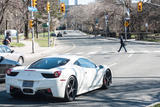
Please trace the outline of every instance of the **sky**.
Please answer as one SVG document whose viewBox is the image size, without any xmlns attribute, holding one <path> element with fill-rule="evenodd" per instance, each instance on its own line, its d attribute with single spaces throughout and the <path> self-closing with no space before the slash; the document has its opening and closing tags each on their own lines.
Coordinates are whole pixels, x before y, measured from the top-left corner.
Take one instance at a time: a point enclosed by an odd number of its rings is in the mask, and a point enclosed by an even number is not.
<svg viewBox="0 0 160 107">
<path fill-rule="evenodd" d="M 93 2 L 95 2 L 95 0 L 78 0 L 78 5 L 83 5 Z M 62 0 L 60 1 L 65 1 L 69 3 L 69 5 L 75 5 L 75 0 Z M 132 0 L 132 3 L 136 3 L 140 1 L 143 1 L 143 0 L 136 0 Z M 146 1 L 148 0 L 144 0 L 145 3 L 145 1 Z"/>
<path fill-rule="evenodd" d="M 78 0 L 78 5 L 80 5 L 83 4 L 81 5 L 87 4 L 91 2 L 95 2 L 95 0 Z M 74 5 L 75 4 L 75 0 L 60 0 L 63 1 L 68 1 L 69 3 L 69 5 Z"/>
<path fill-rule="evenodd" d="M 136 3 L 140 1 L 143 1 L 143 0 L 132 0 L 132 3 Z M 145 2 L 149 0 L 144 0 L 144 3 Z"/>
</svg>

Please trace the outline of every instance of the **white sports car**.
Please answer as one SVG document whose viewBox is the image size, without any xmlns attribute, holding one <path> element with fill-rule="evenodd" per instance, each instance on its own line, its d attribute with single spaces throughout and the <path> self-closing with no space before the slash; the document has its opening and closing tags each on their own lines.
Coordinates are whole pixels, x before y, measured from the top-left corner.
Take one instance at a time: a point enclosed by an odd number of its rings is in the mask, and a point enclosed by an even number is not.
<svg viewBox="0 0 160 107">
<path fill-rule="evenodd" d="M 30 95 L 41 94 L 50 95 L 54 97 L 63 98 L 67 101 L 73 101 L 77 95 L 99 88 L 108 88 L 108 87 L 112 81 L 112 77 L 111 70 L 108 68 L 104 66 L 100 65 L 101 66 L 96 66 L 94 63 L 83 57 L 70 55 L 71 56 L 60 55 L 62 56 L 55 56 L 43 58 L 37 61 L 26 67 L 16 67 L 12 69 L 9 69 L 6 74 L 6 90 L 8 94 L 9 92 L 11 96 L 15 97 L 19 97 L 22 95 Z"/>
</svg>

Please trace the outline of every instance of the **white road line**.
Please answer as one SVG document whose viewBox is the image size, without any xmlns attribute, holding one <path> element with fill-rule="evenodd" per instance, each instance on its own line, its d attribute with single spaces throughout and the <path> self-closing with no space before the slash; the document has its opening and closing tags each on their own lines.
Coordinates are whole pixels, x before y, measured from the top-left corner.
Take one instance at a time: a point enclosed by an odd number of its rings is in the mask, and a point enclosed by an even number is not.
<svg viewBox="0 0 160 107">
<path fill-rule="evenodd" d="M 128 53 L 132 53 L 128 56 L 128 58 L 132 57 L 135 52 L 133 49 Z"/>
<path fill-rule="evenodd" d="M 83 53 L 85 52 L 81 52 L 77 53 L 74 54 L 78 55 L 85 54 Z"/>
<path fill-rule="evenodd" d="M 113 64 L 107 66 L 111 67 L 117 65 L 117 63 L 113 63 Z"/>
<path fill-rule="evenodd" d="M 142 53 L 151 53 L 147 50 L 143 50 L 145 51 L 142 51 Z"/>
<path fill-rule="evenodd" d="M 152 51 L 155 53 L 160 53 L 160 51 Z"/>
<path fill-rule="evenodd" d="M 131 54 L 127 57 L 129 58 L 133 56 L 133 54 Z"/>
<path fill-rule="evenodd" d="M 95 54 L 98 52 L 96 51 L 92 52 L 90 52 L 86 55 L 90 55 Z"/>
</svg>

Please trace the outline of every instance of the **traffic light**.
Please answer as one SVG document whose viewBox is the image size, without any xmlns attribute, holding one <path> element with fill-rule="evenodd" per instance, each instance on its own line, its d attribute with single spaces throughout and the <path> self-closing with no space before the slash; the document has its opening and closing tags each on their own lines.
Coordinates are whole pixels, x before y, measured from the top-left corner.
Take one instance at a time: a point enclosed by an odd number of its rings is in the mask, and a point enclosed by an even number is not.
<svg viewBox="0 0 160 107">
<path fill-rule="evenodd" d="M 141 0 L 139 3 L 138 1 L 138 12 L 142 12 L 142 6 L 143 4 Z"/>
<path fill-rule="evenodd" d="M 130 26 L 129 25 L 129 20 L 125 20 L 124 25 L 126 27 Z"/>
<path fill-rule="evenodd" d="M 33 20 L 29 20 L 29 28 L 32 28 L 34 25 L 34 21 Z"/>
<path fill-rule="evenodd" d="M 32 7 L 36 7 L 37 3 L 37 0 L 32 0 Z"/>
<path fill-rule="evenodd" d="M 50 10 L 50 2 L 47 2 L 47 6 L 46 9 L 48 13 Z"/>
<path fill-rule="evenodd" d="M 63 3 L 60 4 L 60 9 L 61 13 L 65 13 L 65 4 Z"/>
</svg>

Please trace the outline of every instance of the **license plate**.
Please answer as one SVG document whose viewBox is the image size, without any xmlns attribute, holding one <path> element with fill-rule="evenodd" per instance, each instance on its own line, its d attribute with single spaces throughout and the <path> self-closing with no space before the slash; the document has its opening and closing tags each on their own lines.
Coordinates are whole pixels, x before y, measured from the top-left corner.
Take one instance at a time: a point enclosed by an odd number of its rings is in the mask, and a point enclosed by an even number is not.
<svg viewBox="0 0 160 107">
<path fill-rule="evenodd" d="M 23 81 L 23 87 L 33 87 L 33 83 L 35 82 L 31 81 Z"/>
</svg>

